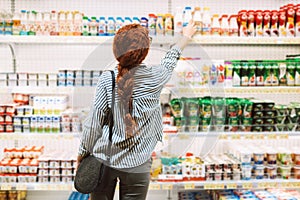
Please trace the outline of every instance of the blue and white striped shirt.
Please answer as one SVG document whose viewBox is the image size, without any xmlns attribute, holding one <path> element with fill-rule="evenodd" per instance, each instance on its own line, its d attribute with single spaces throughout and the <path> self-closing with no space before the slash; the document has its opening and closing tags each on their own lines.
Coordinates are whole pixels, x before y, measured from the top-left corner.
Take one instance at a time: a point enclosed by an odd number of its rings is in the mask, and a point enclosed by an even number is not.
<svg viewBox="0 0 300 200">
<path fill-rule="evenodd" d="M 160 65 L 152 66 L 139 66 L 134 75 L 134 85 L 132 97 L 132 115 L 138 126 L 139 133 L 128 139 L 125 138 L 125 126 L 123 121 L 124 111 L 121 107 L 117 90 L 117 83 L 115 90 L 114 119 L 114 123 L 111 150 L 109 154 L 109 130 L 108 126 L 101 127 L 106 117 L 106 112 L 111 105 L 112 95 L 112 80 L 110 72 L 104 72 L 100 77 L 97 86 L 92 111 L 84 123 L 80 147 L 79 148 L 79 155 L 84 155 L 90 152 L 99 159 L 105 162 L 108 160 L 108 155 L 110 155 L 110 162 L 104 164 L 117 168 L 131 168 L 139 166 L 149 160 L 154 149 L 158 141 L 162 141 L 163 130 L 162 119 L 162 114 L 160 102 L 160 95 L 164 86 L 169 80 L 181 54 L 181 48 L 174 46 L 168 50 L 162 60 Z M 115 76 L 117 76 L 117 68 L 114 68 Z"/>
</svg>

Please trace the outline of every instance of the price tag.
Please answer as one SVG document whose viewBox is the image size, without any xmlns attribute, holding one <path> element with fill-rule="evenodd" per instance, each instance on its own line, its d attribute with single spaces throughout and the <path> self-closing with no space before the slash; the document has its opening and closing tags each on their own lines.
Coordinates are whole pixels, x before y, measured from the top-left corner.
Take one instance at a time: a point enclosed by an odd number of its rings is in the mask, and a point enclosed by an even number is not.
<svg viewBox="0 0 300 200">
<path fill-rule="evenodd" d="M 230 137 L 233 139 L 235 139 L 239 140 L 241 136 L 238 134 L 234 134 Z"/>
<path fill-rule="evenodd" d="M 1 186 L 1 190 L 11 190 L 12 186 L 9 184 L 2 184 Z"/>
<path fill-rule="evenodd" d="M 204 189 L 214 189 L 214 185 L 212 184 L 204 184 Z"/>
<path fill-rule="evenodd" d="M 300 188 L 300 182 L 295 182 L 294 184 L 294 188 Z"/>
<path fill-rule="evenodd" d="M 63 184 L 60 186 L 60 190 L 64 191 L 68 191 L 72 190 L 72 185 L 68 184 Z"/>
<path fill-rule="evenodd" d="M 167 134 L 164 136 L 164 140 L 169 140 L 169 136 Z"/>
<path fill-rule="evenodd" d="M 288 188 L 288 186 L 289 188 L 288 183 L 284 183 L 286 182 L 282 183 L 281 184 L 281 188 Z"/>
<path fill-rule="evenodd" d="M 245 139 L 253 140 L 254 138 L 253 134 L 246 134 L 245 137 Z"/>
<path fill-rule="evenodd" d="M 163 190 L 172 190 L 173 189 L 173 185 L 171 184 L 163 184 L 162 187 Z"/>
<path fill-rule="evenodd" d="M 282 134 L 278 137 L 281 139 L 288 139 L 288 134 Z"/>
<path fill-rule="evenodd" d="M 253 188 L 253 184 L 251 183 L 243 183 L 242 186 L 243 189 L 252 189 Z"/>
<path fill-rule="evenodd" d="M 17 184 L 16 186 L 16 190 L 27 190 L 27 186 L 23 184 Z"/>
<path fill-rule="evenodd" d="M 279 185 L 275 182 L 272 182 L 268 183 L 266 187 L 269 188 L 277 188 L 278 186 Z"/>
<path fill-rule="evenodd" d="M 228 183 L 226 186 L 227 189 L 236 189 L 237 188 L 237 184 L 235 183 Z"/>
<path fill-rule="evenodd" d="M 223 184 L 215 184 L 215 189 L 224 189 L 225 187 L 225 185 Z"/>
<path fill-rule="evenodd" d="M 150 184 L 149 189 L 150 190 L 160 190 L 161 188 L 160 184 Z"/>
<path fill-rule="evenodd" d="M 184 139 L 189 139 L 191 137 L 187 134 L 180 134 L 179 133 L 178 138 L 183 140 Z"/>
<path fill-rule="evenodd" d="M 195 189 L 195 187 L 194 183 L 186 183 L 184 186 L 185 189 L 188 190 Z"/>
<path fill-rule="evenodd" d="M 268 139 L 277 139 L 277 138 L 276 134 L 269 134 L 268 137 Z"/>
<path fill-rule="evenodd" d="M 258 183 L 257 188 L 263 189 L 267 187 L 267 184 L 263 182 L 262 183 Z"/>
<path fill-rule="evenodd" d="M 223 134 L 219 136 L 219 139 L 227 140 L 228 138 L 229 137 L 225 134 Z"/>
</svg>

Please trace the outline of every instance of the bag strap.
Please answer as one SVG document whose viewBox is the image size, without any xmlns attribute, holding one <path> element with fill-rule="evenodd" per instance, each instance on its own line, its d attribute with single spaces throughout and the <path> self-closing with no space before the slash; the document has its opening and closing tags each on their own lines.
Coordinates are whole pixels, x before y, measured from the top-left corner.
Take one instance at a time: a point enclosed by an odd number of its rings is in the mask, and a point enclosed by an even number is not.
<svg viewBox="0 0 300 200">
<path fill-rule="evenodd" d="M 112 78 L 112 97 L 111 108 L 109 114 L 108 121 L 109 119 L 109 141 L 112 142 L 113 128 L 114 122 L 113 117 L 114 109 L 115 97 L 115 93 L 114 88 L 115 90 L 115 77 L 114 72 L 113 70 L 109 71 L 111 72 Z"/>
</svg>

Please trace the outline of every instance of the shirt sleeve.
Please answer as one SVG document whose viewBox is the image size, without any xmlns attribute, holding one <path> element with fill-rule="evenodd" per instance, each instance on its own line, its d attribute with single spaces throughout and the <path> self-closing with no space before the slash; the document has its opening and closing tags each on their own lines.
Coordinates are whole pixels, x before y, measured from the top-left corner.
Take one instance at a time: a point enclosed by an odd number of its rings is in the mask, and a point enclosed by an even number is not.
<svg viewBox="0 0 300 200">
<path fill-rule="evenodd" d="M 106 118 L 106 114 L 108 109 L 108 105 L 107 90 L 105 86 L 105 78 L 101 76 L 99 81 L 97 87 L 92 107 L 86 119 L 83 124 L 83 128 L 81 140 L 79 148 L 78 154 L 84 156 L 92 152 L 94 146 L 97 141 L 102 135 L 102 125 L 103 125 Z"/>
<path fill-rule="evenodd" d="M 182 50 L 177 46 L 173 46 L 172 48 L 167 51 L 165 55 L 162 59 L 161 62 L 162 72 L 160 73 L 161 83 L 163 85 L 167 83 L 170 79 L 172 75 L 172 73 L 174 69 L 177 65 L 177 63 L 182 53 Z"/>
</svg>

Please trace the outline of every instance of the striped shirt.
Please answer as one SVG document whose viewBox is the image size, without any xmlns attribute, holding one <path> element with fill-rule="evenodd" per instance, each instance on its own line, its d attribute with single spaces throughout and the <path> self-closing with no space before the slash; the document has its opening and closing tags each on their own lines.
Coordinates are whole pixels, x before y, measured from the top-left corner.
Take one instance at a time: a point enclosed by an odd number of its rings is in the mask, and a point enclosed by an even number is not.
<svg viewBox="0 0 300 200">
<path fill-rule="evenodd" d="M 134 84 L 132 98 L 132 115 L 138 126 L 138 133 L 129 139 L 125 139 L 125 126 L 123 120 L 124 112 L 119 100 L 118 92 L 115 92 L 114 121 L 112 141 L 111 146 L 109 143 L 109 129 L 107 125 L 101 126 L 104 122 L 106 117 L 106 113 L 111 104 L 112 96 L 112 78 L 110 72 L 103 72 L 99 79 L 97 86 L 92 109 L 83 125 L 83 129 L 79 151 L 79 155 L 85 155 L 90 152 L 110 167 L 122 169 L 137 167 L 149 160 L 154 149 L 158 141 L 162 141 L 163 130 L 162 119 L 162 112 L 160 102 L 160 94 L 165 84 L 170 80 L 173 71 L 181 54 L 181 49 L 174 45 L 165 55 L 162 59 L 160 65 L 152 66 L 139 66 L 134 75 Z M 117 76 L 117 68 L 114 68 L 115 76 Z M 116 84 L 115 91 L 118 89 Z"/>
</svg>

